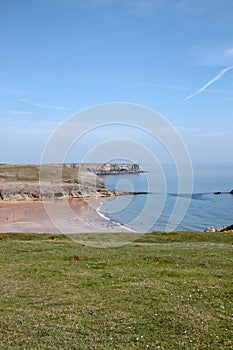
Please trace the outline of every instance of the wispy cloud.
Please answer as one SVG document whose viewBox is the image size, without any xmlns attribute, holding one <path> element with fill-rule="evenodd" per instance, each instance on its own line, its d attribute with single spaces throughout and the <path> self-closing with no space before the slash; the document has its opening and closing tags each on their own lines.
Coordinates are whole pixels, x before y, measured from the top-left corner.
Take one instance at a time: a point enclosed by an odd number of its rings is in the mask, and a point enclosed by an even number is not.
<svg viewBox="0 0 233 350">
<path fill-rule="evenodd" d="M 59 4 L 84 8 L 85 9 L 93 9 L 115 6 L 120 6 L 128 9 L 133 12 L 138 13 L 141 11 L 142 13 L 157 9 L 159 7 L 166 7 L 173 8 L 176 10 L 184 12 L 204 13 L 216 10 L 217 8 L 220 12 L 224 7 L 227 8 L 229 12 L 233 5 L 230 3 L 224 6 L 224 2 L 221 2 L 218 0 L 163 0 L 54 0 Z"/>
<path fill-rule="evenodd" d="M 214 131 L 210 132 L 206 132 L 195 134 L 194 136 L 198 138 L 215 138 L 217 139 L 219 137 L 226 139 L 229 139 L 229 137 L 232 141 L 233 132 L 231 131 Z"/>
<path fill-rule="evenodd" d="M 204 91 L 215 82 L 217 81 L 225 75 L 225 74 L 233 69 L 233 66 L 230 66 L 220 71 L 220 73 L 218 74 L 213 78 L 209 81 L 203 86 L 195 92 L 192 94 L 186 97 L 185 100 L 188 100 L 199 94 Z"/>
<path fill-rule="evenodd" d="M 200 129 L 188 127 L 176 127 L 176 129 L 180 132 L 198 132 L 199 130 Z"/>
<path fill-rule="evenodd" d="M 203 11 L 203 6 L 200 6 L 201 4 L 197 1 L 199 0 L 195 0 L 196 2 L 195 2 L 192 0 L 177 0 L 179 1 L 175 1 L 175 5 L 178 10 L 187 11 L 192 11 L 198 9 L 199 13 L 201 11 Z M 198 3 L 199 6 L 197 6 L 197 2 Z M 203 1 L 202 4 L 203 5 Z"/>
<path fill-rule="evenodd" d="M 202 46 L 191 46 L 189 49 L 189 54 L 190 58 L 193 62 L 193 63 L 204 66 L 212 67 L 216 66 L 220 67 L 223 66 L 232 66 L 233 64 L 233 51 L 232 42 L 230 45 L 226 46 L 226 44 L 222 44 L 218 46 L 209 46 L 205 45 L 204 47 Z"/>
<path fill-rule="evenodd" d="M 164 2 L 164 0 L 77 0 L 68 0 L 64 1 L 69 4 L 76 4 L 77 6 L 88 7 L 100 7 L 111 6 L 117 4 L 131 6 L 153 6 Z M 169 2 L 172 0 L 165 0 L 165 2 Z M 60 2 L 63 0 L 59 0 Z"/>
<path fill-rule="evenodd" d="M 161 6 L 173 5 L 174 1 L 175 0 L 56 0 L 57 2 L 65 5 L 66 7 L 67 5 L 79 7 L 89 10 L 87 9 L 109 8 L 112 6 L 116 6 L 121 7 L 130 11 L 137 14 L 146 12 L 146 13 L 152 10 L 156 9 Z"/>
<path fill-rule="evenodd" d="M 200 0 L 176 0 L 174 1 L 173 2 L 177 9 L 185 11 L 194 11 L 198 13 L 209 12 L 217 8 L 221 8 L 224 7 L 221 1 L 220 3 L 219 0 L 204 0 L 206 1 Z"/>
<path fill-rule="evenodd" d="M 225 50 L 224 54 L 225 56 L 226 57 L 232 60 L 233 60 L 233 48 L 232 48 Z"/>
<path fill-rule="evenodd" d="M 57 106 L 44 104 L 28 100 L 29 99 L 18 99 L 19 102 L 26 103 L 32 106 L 35 106 L 36 107 L 48 109 L 64 111 L 69 109 L 68 108 L 61 106 Z"/>
<path fill-rule="evenodd" d="M 2 112 L 14 114 L 21 115 L 28 115 L 32 113 L 29 111 L 16 110 L 6 109 L 1 109 L 0 111 Z"/>
<path fill-rule="evenodd" d="M 24 135 L 29 135 L 33 136 L 38 135 L 43 135 L 48 136 L 56 129 L 60 122 L 59 121 L 41 120 L 30 119 L 26 119 L 26 117 L 19 120 L 9 118 L 5 117 L 3 117 L 1 121 L 1 130 L 4 134 L 4 136 L 7 135 L 14 135 L 16 134 L 17 136 Z"/>
<path fill-rule="evenodd" d="M 162 84 L 153 84 L 148 87 L 157 88 L 171 89 L 174 90 L 187 90 L 187 87 L 183 86 L 174 85 Z"/>
</svg>

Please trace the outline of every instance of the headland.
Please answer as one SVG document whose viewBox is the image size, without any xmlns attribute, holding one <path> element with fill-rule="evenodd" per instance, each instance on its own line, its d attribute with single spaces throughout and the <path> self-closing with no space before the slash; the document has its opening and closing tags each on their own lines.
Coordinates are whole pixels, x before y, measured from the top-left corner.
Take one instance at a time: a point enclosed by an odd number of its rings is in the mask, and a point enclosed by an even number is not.
<svg viewBox="0 0 233 350">
<path fill-rule="evenodd" d="M 127 192 L 107 189 L 104 185 L 104 181 L 99 175 L 130 173 L 140 173 L 139 164 L 94 164 L 66 163 L 64 164 L 30 165 L 24 164 L 0 164 L 0 232 L 34 232 L 59 233 L 59 230 L 54 225 L 47 214 L 45 206 L 56 206 L 60 217 L 63 221 L 63 226 L 66 231 L 88 232 L 107 231 L 121 231 L 128 230 L 119 224 L 105 220 L 98 209 L 100 200 L 109 197 L 130 194 L 140 194 L 136 192 Z M 62 202 L 66 202 L 71 210 L 69 213 L 64 209 L 68 206 L 62 206 Z"/>
</svg>

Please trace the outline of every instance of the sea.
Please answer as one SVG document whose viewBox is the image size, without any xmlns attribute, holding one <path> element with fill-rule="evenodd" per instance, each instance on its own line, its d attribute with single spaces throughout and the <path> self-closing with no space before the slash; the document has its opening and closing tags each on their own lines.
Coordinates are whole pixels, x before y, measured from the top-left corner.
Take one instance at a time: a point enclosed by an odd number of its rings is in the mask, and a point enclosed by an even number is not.
<svg viewBox="0 0 233 350">
<path fill-rule="evenodd" d="M 170 164 L 164 164 L 161 171 L 157 172 L 149 165 L 144 169 L 144 172 L 136 174 L 126 174 L 106 175 L 102 176 L 106 187 L 119 190 L 139 192 L 150 192 L 146 194 L 126 195 L 114 197 L 101 201 L 98 209 L 101 216 L 105 218 L 126 227 L 130 230 L 141 232 L 163 231 L 167 232 L 176 231 L 194 231 L 203 232 L 205 228 L 212 226 L 216 228 L 233 225 L 233 195 L 229 193 L 233 188 L 233 164 L 193 164 L 192 190 L 188 185 L 188 192 L 180 191 L 179 177 L 176 167 Z"/>
</svg>

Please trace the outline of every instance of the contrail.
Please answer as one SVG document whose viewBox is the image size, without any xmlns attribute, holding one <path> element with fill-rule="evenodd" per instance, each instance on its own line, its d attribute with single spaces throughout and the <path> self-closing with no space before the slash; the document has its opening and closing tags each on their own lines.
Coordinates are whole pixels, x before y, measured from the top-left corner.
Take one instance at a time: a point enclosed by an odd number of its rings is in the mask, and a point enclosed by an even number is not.
<svg viewBox="0 0 233 350">
<path fill-rule="evenodd" d="M 206 89 L 216 81 L 220 79 L 223 76 L 229 71 L 233 69 L 233 66 L 229 66 L 231 67 L 228 67 L 220 71 L 221 72 L 208 82 L 202 87 L 194 93 L 186 97 L 185 100 L 188 100 L 202 92 Z"/>
</svg>

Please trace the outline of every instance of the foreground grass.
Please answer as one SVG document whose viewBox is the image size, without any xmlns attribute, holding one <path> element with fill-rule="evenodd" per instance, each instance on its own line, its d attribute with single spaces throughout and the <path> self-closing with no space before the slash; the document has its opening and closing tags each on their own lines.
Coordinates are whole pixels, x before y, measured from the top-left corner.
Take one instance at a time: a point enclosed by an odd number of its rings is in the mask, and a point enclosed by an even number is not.
<svg viewBox="0 0 233 350">
<path fill-rule="evenodd" d="M 0 349 L 7 349 L 123 349 L 233 349 L 232 312 L 232 297 L 233 233 L 185 233 L 168 234 L 158 233 L 143 236 L 139 241 L 120 248 L 99 249 L 79 245 L 64 236 L 30 234 L 0 234 L 0 251 L 1 271 L 0 275 L 1 293 L 0 318 L 1 324 Z M 80 260 L 70 260 L 74 254 Z"/>
</svg>

